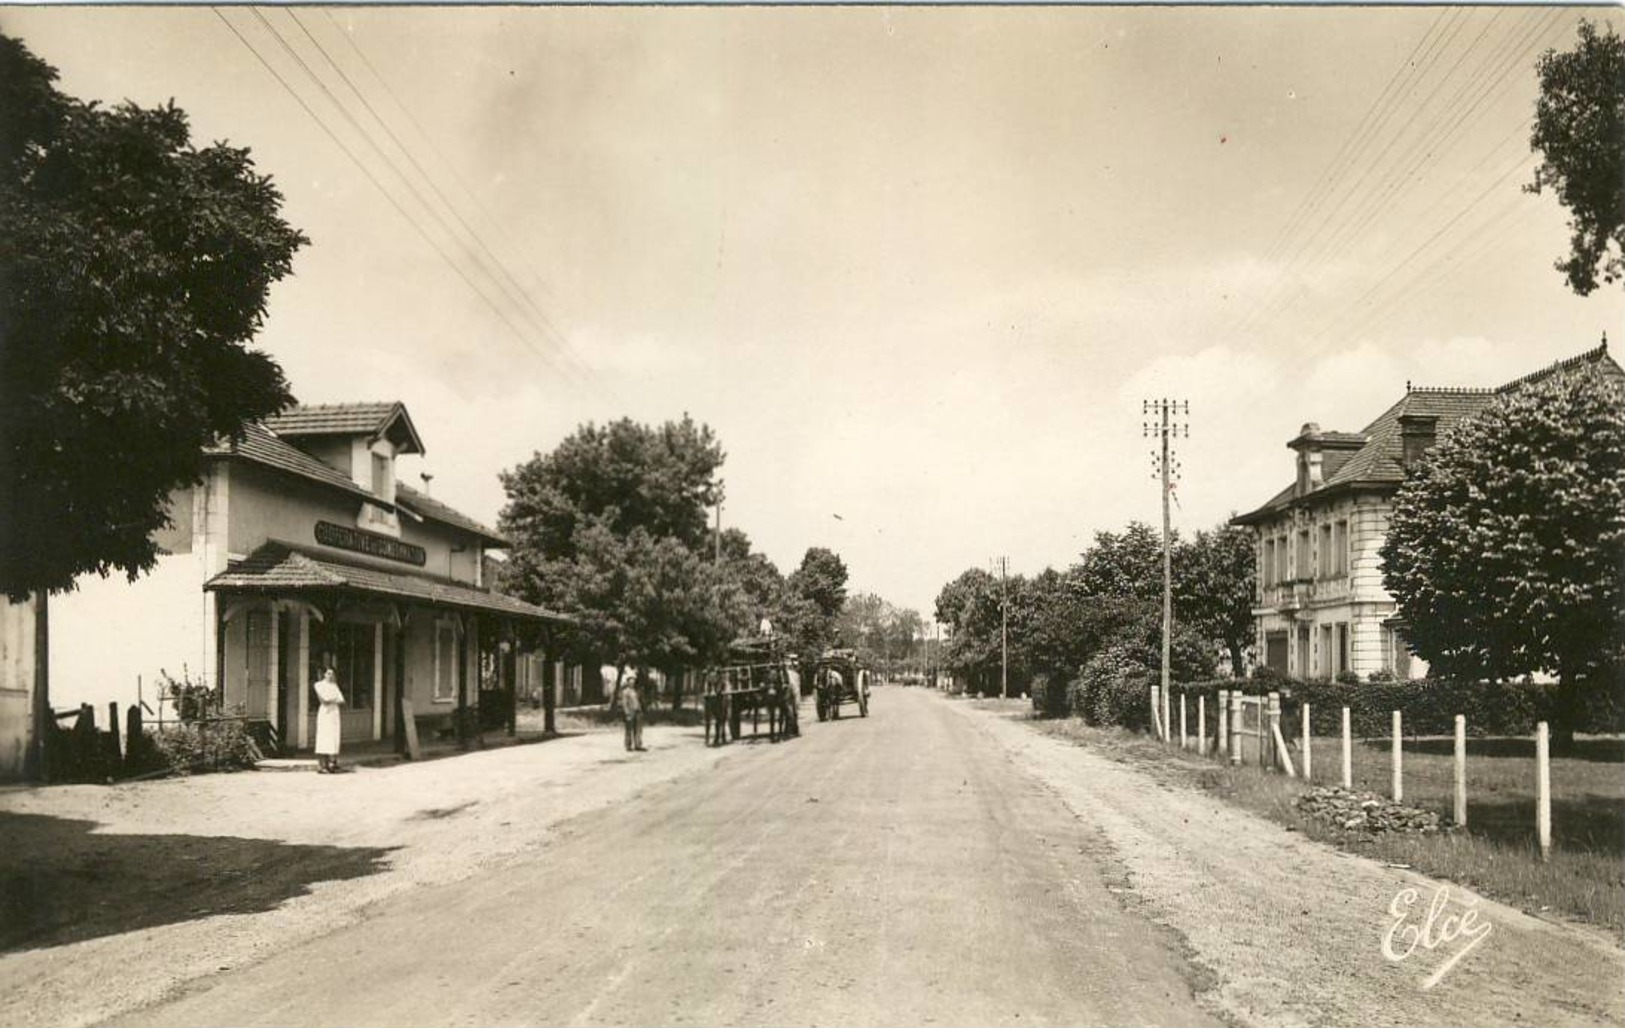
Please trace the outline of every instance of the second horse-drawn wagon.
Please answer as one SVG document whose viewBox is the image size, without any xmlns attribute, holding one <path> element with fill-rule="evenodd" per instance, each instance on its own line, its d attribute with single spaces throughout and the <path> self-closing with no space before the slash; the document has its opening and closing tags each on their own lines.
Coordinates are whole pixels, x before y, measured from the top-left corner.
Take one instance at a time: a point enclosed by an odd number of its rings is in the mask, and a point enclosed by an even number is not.
<svg viewBox="0 0 1625 1032">
<path fill-rule="evenodd" d="M 703 697 L 706 745 L 721 745 L 741 736 L 745 715 L 749 713 L 752 735 L 759 734 L 762 716 L 766 715 L 770 741 L 799 734 L 798 717 L 799 692 L 783 643 L 774 636 L 734 641 L 725 663 L 706 672 Z"/>
<path fill-rule="evenodd" d="M 839 718 L 840 706 L 843 702 L 857 702 L 860 717 L 867 717 L 869 701 L 868 671 L 859 664 L 856 652 L 851 649 L 832 649 L 825 652 L 814 664 L 812 676 L 816 695 L 817 716 L 820 721 Z"/>
</svg>

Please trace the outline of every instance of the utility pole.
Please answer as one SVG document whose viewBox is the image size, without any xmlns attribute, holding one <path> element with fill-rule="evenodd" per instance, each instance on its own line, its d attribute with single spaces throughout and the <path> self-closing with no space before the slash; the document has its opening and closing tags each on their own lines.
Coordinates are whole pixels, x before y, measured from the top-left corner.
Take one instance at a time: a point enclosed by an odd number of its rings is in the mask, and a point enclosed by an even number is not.
<svg viewBox="0 0 1625 1032">
<path fill-rule="evenodd" d="M 1164 399 L 1143 401 L 1142 414 L 1156 417 L 1156 421 L 1143 422 L 1143 436 L 1157 436 L 1160 441 L 1160 456 L 1153 451 L 1154 477 L 1160 476 L 1162 492 L 1162 550 L 1163 584 L 1160 691 L 1158 735 L 1164 741 L 1171 741 L 1171 695 L 1170 676 L 1172 623 L 1170 499 L 1178 463 L 1170 448 L 1170 437 L 1189 436 L 1189 425 L 1170 422 L 1170 416 L 1189 415 L 1188 401 L 1172 401 Z"/>
<path fill-rule="evenodd" d="M 999 566 L 1001 625 L 1001 699 L 1008 699 L 1007 626 L 1007 606 L 1006 581 L 1008 566 L 1008 556 L 1001 556 L 996 560 Z"/>
<path fill-rule="evenodd" d="M 721 483 L 719 480 L 716 507 L 714 541 L 714 562 L 719 565 L 721 561 L 721 541 L 720 537 L 722 525 L 722 516 L 723 502 L 721 488 Z"/>
</svg>

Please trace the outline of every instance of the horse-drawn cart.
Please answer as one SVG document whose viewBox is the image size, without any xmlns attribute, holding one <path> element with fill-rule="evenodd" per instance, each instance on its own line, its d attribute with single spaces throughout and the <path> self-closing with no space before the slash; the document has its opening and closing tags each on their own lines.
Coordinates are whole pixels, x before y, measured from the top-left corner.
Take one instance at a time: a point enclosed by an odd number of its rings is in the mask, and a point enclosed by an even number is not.
<svg viewBox="0 0 1625 1032">
<path fill-rule="evenodd" d="M 838 719 L 841 702 L 857 702 L 860 717 L 867 717 L 869 701 L 868 670 L 859 665 L 855 651 L 850 649 L 832 649 L 825 652 L 814 665 L 813 674 L 818 720 Z"/>
<path fill-rule="evenodd" d="M 799 694 L 783 644 L 775 637 L 738 640 L 731 645 L 727 662 L 706 672 L 703 697 L 706 745 L 720 745 L 740 737 L 746 712 L 750 715 L 752 735 L 760 734 L 761 718 L 766 715 L 770 742 L 799 734 L 798 717 Z"/>
</svg>

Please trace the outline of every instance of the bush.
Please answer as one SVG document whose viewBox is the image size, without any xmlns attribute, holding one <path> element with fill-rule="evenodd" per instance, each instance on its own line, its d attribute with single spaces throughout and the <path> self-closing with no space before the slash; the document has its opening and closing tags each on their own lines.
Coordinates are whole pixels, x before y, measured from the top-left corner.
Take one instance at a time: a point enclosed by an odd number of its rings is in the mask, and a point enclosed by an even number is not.
<svg viewBox="0 0 1625 1032">
<path fill-rule="evenodd" d="M 161 668 L 159 684 L 161 698 L 168 697 L 180 720 L 189 722 L 205 719 L 219 714 L 223 708 L 220 690 L 202 681 L 193 681 L 183 664 L 182 676 L 177 679 Z"/>
<path fill-rule="evenodd" d="M 165 766 L 175 773 L 199 773 L 250 768 L 263 757 L 246 729 L 246 721 L 228 719 L 203 722 L 167 724 L 150 733 L 150 742 Z"/>
<path fill-rule="evenodd" d="M 1071 684 L 1066 678 L 1058 674 L 1040 674 L 1033 677 L 1031 684 L 1031 697 L 1033 708 L 1039 716 L 1047 718 L 1060 718 L 1068 716 L 1072 712 L 1069 696 Z"/>
<path fill-rule="evenodd" d="M 1151 724 L 1149 710 L 1149 689 L 1154 679 L 1152 672 L 1136 655 L 1133 646 L 1117 643 L 1101 649 L 1084 665 L 1077 680 L 1068 685 L 1068 700 L 1071 713 L 1096 726 L 1116 725 L 1135 730 L 1149 730 Z"/>
</svg>

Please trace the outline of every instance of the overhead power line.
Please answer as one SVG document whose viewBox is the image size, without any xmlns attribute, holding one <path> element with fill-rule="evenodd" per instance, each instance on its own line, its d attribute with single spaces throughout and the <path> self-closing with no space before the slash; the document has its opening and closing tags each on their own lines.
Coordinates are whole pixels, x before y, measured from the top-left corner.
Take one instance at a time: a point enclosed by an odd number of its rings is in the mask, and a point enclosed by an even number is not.
<svg viewBox="0 0 1625 1032">
<path fill-rule="evenodd" d="M 579 381 L 589 379 L 574 369 L 556 353 L 560 349 L 538 341 L 510 315 L 503 303 L 477 283 L 418 217 L 411 213 L 356 152 L 275 66 L 265 54 L 217 7 L 212 7 L 213 12 L 239 42 L 248 50 L 396 211 L 514 335 L 519 342 L 564 376 Z M 317 85 L 339 111 L 385 161 L 431 215 L 449 232 L 449 226 L 361 126 L 354 117 L 288 42 L 258 10 L 251 11 L 282 48 Z M 489 270 L 476 261 L 476 267 L 489 278 L 493 278 Z M 504 297 L 511 306 L 513 299 Z"/>
</svg>

